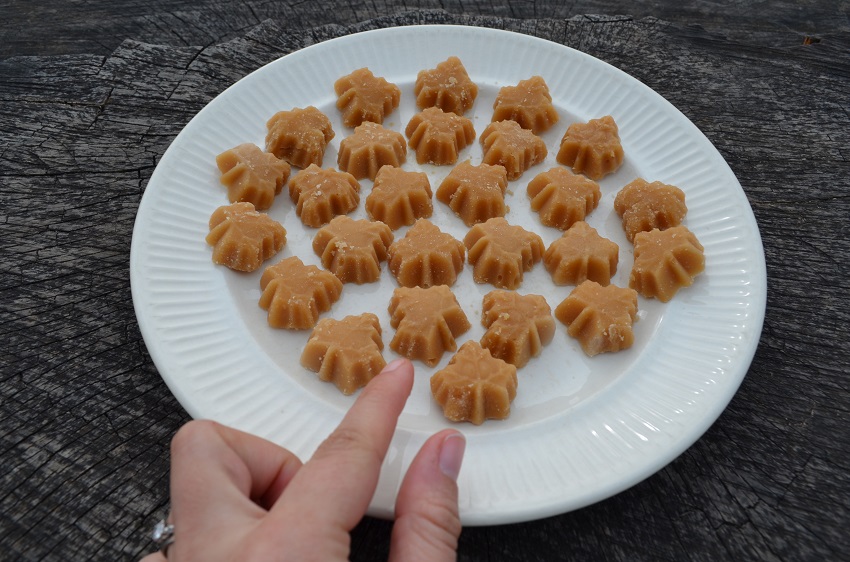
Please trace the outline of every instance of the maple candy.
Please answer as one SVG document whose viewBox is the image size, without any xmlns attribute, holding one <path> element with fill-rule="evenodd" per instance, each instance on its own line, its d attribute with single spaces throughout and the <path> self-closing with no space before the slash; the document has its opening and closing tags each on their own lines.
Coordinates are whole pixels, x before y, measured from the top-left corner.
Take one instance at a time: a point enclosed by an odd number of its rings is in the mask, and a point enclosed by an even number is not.
<svg viewBox="0 0 850 562">
<path fill-rule="evenodd" d="M 385 117 L 398 107 L 401 95 L 400 88 L 381 77 L 377 77 L 367 68 L 361 68 L 337 80 L 333 86 L 338 98 L 336 106 L 342 112 L 344 125 L 348 127 L 355 127 L 365 122 L 383 123 Z"/>
<path fill-rule="evenodd" d="M 417 163 L 422 164 L 428 163 L 438 165 L 454 164 L 458 161 L 459 152 L 475 140 L 475 132 L 472 122 L 468 119 L 453 113 L 445 112 L 437 107 L 430 107 L 413 116 L 405 129 L 405 133 L 409 141 L 409 145 L 417 154 Z"/>
<path fill-rule="evenodd" d="M 622 188 L 617 194 L 614 201 L 614 209 L 621 218 L 624 230 L 628 239 L 633 242 L 636 234 L 656 229 L 663 230 L 681 224 L 687 212 L 684 192 L 676 186 L 666 184 L 657 181 L 650 183 L 641 178 L 637 178 Z"/>
<path fill-rule="evenodd" d="M 596 230 L 583 221 L 577 221 L 562 236 L 551 244 L 544 254 L 543 262 L 555 285 L 577 285 L 588 279 L 603 285 L 608 285 L 617 268 L 618 263 L 619 247 L 616 243 L 599 235 Z"/>
<path fill-rule="evenodd" d="M 391 326 L 397 330 L 390 344 L 391 349 L 408 358 L 422 361 L 429 366 L 437 365 L 445 351 L 453 351 L 457 349 L 455 338 L 468 330 L 471 325 L 451 290 L 445 284 L 428 288 L 412 287 L 400 287 L 395 290 L 389 304 L 388 311 L 391 316 Z"/>
<path fill-rule="evenodd" d="M 356 209 L 359 204 L 360 184 L 350 173 L 335 170 L 331 168 L 323 169 L 312 163 L 310 166 L 294 175 L 289 183 L 289 192 L 291 200 L 296 204 L 296 213 L 301 219 L 303 224 L 310 227 L 319 227 L 329 222 L 336 216 L 346 214 Z"/>
<path fill-rule="evenodd" d="M 496 97 L 493 108 L 492 122 L 511 120 L 517 122 L 522 128 L 531 130 L 535 135 L 543 132 L 548 129 L 559 120 L 559 116 L 552 103 L 552 98 L 545 80 L 539 76 L 534 76 L 529 79 L 520 81 L 516 86 L 506 86 L 501 88 Z"/>
<path fill-rule="evenodd" d="M 463 240 L 468 250 L 468 261 L 473 267 L 473 277 L 476 283 L 490 283 L 499 288 L 514 289 L 519 287 L 523 279 L 523 273 L 532 269 L 533 265 L 541 260 L 545 248 L 541 237 L 518 226 L 511 225 L 503 218 L 497 217 L 472 227 Z"/>
<path fill-rule="evenodd" d="M 465 68 L 459 58 L 451 55 L 447 60 L 440 63 L 433 69 L 423 70 L 418 73 L 414 89 L 417 108 L 424 109 L 430 107 L 437 107 L 444 111 L 461 115 L 471 108 L 478 94 L 478 86 L 472 82 Z"/>
<path fill-rule="evenodd" d="M 615 352 L 631 347 L 634 341 L 633 326 L 637 311 L 637 292 L 630 288 L 622 288 L 612 284 L 604 286 L 593 281 L 587 280 L 580 284 L 555 308 L 555 315 L 558 320 L 568 326 L 568 334 L 577 339 L 586 355 L 593 356 L 605 352 Z"/>
<path fill-rule="evenodd" d="M 531 201 L 531 209 L 538 213 L 542 224 L 563 230 L 570 228 L 576 221 L 582 221 L 597 207 L 601 197 L 601 192 L 599 184 L 585 176 L 576 174 L 565 168 L 557 166 L 545 172 L 540 173 L 527 184 L 527 193 Z"/>
<path fill-rule="evenodd" d="M 666 303 L 682 288 L 692 285 L 696 276 L 703 271 L 705 266 L 704 249 L 693 233 L 684 226 L 676 226 L 663 231 L 655 229 L 651 231 L 638 233 L 634 240 L 634 262 L 628 285 L 646 298 L 655 298 Z"/>
<path fill-rule="evenodd" d="M 562 138 L 559 151 L 556 157 L 557 161 L 565 166 L 569 166 L 577 173 L 582 173 L 594 180 L 598 180 L 616 171 L 622 165 L 624 154 L 618 133 L 618 128 L 614 120 L 610 115 L 597 119 L 592 119 L 586 123 L 574 123 L 570 125 Z"/>
<path fill-rule="evenodd" d="M 506 169 L 499 165 L 481 164 L 473 167 L 468 160 L 456 165 L 446 177 L 438 188 L 435 195 L 437 200 L 445 204 L 468 226 L 483 222 L 494 217 L 502 217 L 506 212 L 504 197 L 508 183 Z"/>
<path fill-rule="evenodd" d="M 527 364 L 531 357 L 539 356 L 543 347 L 552 341 L 555 331 L 555 325 L 551 309 L 542 295 L 521 295 L 513 291 L 494 290 L 484 296 L 482 308 L 482 323 L 487 330 L 480 341 L 481 345 L 489 350 L 493 356 L 519 368 Z"/>
<path fill-rule="evenodd" d="M 263 262 L 273 256 L 282 249 L 286 242 L 286 231 L 282 225 L 265 214 L 257 212 L 252 204 L 247 202 L 240 202 L 217 208 L 209 219 L 209 233 L 206 237 L 206 242 L 213 247 L 212 260 L 216 264 L 225 266 L 236 271 L 252 272 L 258 269 Z"/>
<path fill-rule="evenodd" d="M 292 165 L 301 168 L 306 168 L 311 164 L 321 166 L 325 151 L 328 144 L 335 135 L 330 120 L 316 107 L 310 106 L 306 108 L 295 108 L 289 111 L 281 111 L 272 116 L 267 123 L 266 150 L 277 157 L 286 161 Z"/>
<path fill-rule="evenodd" d="M 468 421 L 478 426 L 488 419 L 506 419 L 510 414 L 510 405 L 516 395 L 517 387 L 517 367 L 492 356 L 489 350 L 474 341 L 467 341 L 450 360 L 447 366 L 433 375 L 430 380 L 432 394 L 437 402 L 442 408 L 446 418 L 453 422 Z"/>
<path fill-rule="evenodd" d="M 382 334 L 378 317 L 370 312 L 359 315 L 347 316 L 341 320 L 329 318 L 323 319 L 315 326 L 301 355 L 301 364 L 306 368 L 317 373 L 321 380 L 334 383 L 343 394 L 349 395 L 365 385 L 387 365 L 382 354 L 383 347 Z"/>
<path fill-rule="evenodd" d="M 547 149 L 544 141 L 529 130 L 521 128 L 517 122 L 508 120 L 490 123 L 483 132 L 480 138 L 484 153 L 482 161 L 486 164 L 503 166 L 506 170 L 508 180 L 516 180 L 530 167 L 543 161 L 547 155 Z"/>
<path fill-rule="evenodd" d="M 427 175 L 423 172 L 406 171 L 396 167 L 386 165 L 381 167 L 374 179 L 374 185 L 365 202 L 366 211 L 371 219 L 383 222 L 393 230 L 413 224 L 417 219 L 430 217 L 433 213 L 432 192 Z"/>
<path fill-rule="evenodd" d="M 420 219 L 409 229 L 404 238 L 396 241 L 389 247 L 388 260 L 389 269 L 401 286 L 408 287 L 418 286 L 425 288 L 437 285 L 452 286 L 463 268 L 465 257 L 465 247 L 463 243 L 441 230 L 427 219 Z"/>
<path fill-rule="evenodd" d="M 251 202 L 257 210 L 265 210 L 271 207 L 276 195 L 280 194 L 291 172 L 290 164 L 250 143 L 244 143 L 223 152 L 216 157 L 216 162 L 221 174 L 220 182 L 227 187 L 229 202 Z"/>
<path fill-rule="evenodd" d="M 262 292 L 259 302 L 261 308 L 268 311 L 268 323 L 271 327 L 298 330 L 311 328 L 316 325 L 320 314 L 329 310 L 334 302 L 339 300 L 343 287 L 342 282 L 332 274 L 313 265 L 305 265 L 297 256 L 291 256 L 274 265 L 267 267 L 259 281 Z"/>
<path fill-rule="evenodd" d="M 321 259 L 322 265 L 334 274 L 344 283 L 352 282 L 357 284 L 370 283 L 378 280 L 381 270 L 380 262 L 386 260 L 388 247 L 393 242 L 393 233 L 386 224 L 377 221 L 355 220 L 341 214 L 316 233 L 312 246 L 314 251 Z"/>
<path fill-rule="evenodd" d="M 405 162 L 407 149 L 404 137 L 399 133 L 385 128 L 381 125 L 367 121 L 355 128 L 354 133 L 342 140 L 338 155 L 338 166 L 340 170 L 350 173 L 357 179 L 368 178 L 374 180 L 380 168 L 385 165 L 399 167 Z"/>
</svg>

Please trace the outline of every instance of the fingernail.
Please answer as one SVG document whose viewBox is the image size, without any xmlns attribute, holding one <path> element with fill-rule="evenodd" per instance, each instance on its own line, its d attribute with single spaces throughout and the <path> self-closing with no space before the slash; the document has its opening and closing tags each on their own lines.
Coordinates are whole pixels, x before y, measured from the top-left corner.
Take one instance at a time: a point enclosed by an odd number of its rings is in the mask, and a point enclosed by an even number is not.
<svg viewBox="0 0 850 562">
<path fill-rule="evenodd" d="M 387 373 L 392 372 L 398 369 L 401 365 L 405 363 L 405 359 L 401 358 L 394 360 L 386 365 L 381 372 Z"/>
<path fill-rule="evenodd" d="M 439 464 L 441 472 L 452 479 L 456 481 L 458 477 L 464 455 L 466 442 L 464 436 L 459 433 L 452 433 L 443 440 L 439 455 Z"/>
</svg>

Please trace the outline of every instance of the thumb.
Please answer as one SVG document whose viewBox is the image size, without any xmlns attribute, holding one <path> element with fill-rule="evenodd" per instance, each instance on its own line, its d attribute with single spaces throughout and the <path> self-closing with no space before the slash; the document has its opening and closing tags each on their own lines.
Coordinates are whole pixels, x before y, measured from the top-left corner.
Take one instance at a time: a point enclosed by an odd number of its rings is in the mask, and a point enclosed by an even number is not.
<svg viewBox="0 0 850 562">
<path fill-rule="evenodd" d="M 396 518 L 391 536 L 390 561 L 420 561 L 439 562 L 456 560 L 457 541 L 462 528 L 458 513 L 458 491 L 456 480 L 460 469 L 466 442 L 462 434 L 450 428 L 436 434 L 427 440 L 411 464 L 401 485 L 396 503 Z"/>
</svg>

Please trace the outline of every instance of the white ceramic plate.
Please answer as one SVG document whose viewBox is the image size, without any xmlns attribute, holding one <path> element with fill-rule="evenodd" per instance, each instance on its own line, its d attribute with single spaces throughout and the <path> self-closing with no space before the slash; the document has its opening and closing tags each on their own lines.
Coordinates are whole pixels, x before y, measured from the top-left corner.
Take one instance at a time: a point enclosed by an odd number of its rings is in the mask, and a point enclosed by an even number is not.
<svg viewBox="0 0 850 562">
<path fill-rule="evenodd" d="M 240 274 L 213 265 L 205 238 L 209 214 L 228 201 L 214 161 L 216 154 L 245 141 L 264 146 L 265 121 L 279 110 L 315 105 L 330 117 L 336 134 L 325 156 L 324 166 L 335 166 L 340 140 L 349 134 L 335 107 L 334 80 L 364 65 L 402 88 L 402 104 L 383 124 L 401 131 L 415 111 L 413 88 L 417 70 L 431 68 L 451 55 L 459 56 L 481 92 L 469 116 L 479 134 L 489 122 L 497 89 L 540 74 L 547 81 L 561 120 L 544 135 L 550 156 L 509 186 L 507 220 L 539 233 L 548 246 L 561 232 L 543 226 L 530 210 L 525 186 L 533 176 L 554 166 L 558 143 L 568 124 L 610 114 L 618 123 L 626 158 L 621 170 L 601 181 L 603 198 L 587 222 L 620 245 L 620 266 L 613 283 L 626 287 L 633 256 L 612 206 L 615 193 L 635 176 L 677 185 L 686 193 L 689 210 L 685 223 L 705 246 L 706 272 L 667 304 L 641 298 L 635 345 L 627 351 L 588 358 L 560 323 L 553 343 L 519 372 L 519 390 L 509 420 L 455 425 L 467 435 L 468 447 L 459 481 L 461 514 L 465 525 L 517 522 L 569 511 L 611 496 L 653 474 L 692 444 L 719 416 L 744 378 L 758 342 L 764 315 L 766 288 L 764 257 L 757 226 L 742 188 L 719 153 L 688 119 L 652 90 L 625 73 L 581 52 L 532 37 L 491 29 L 425 25 L 366 32 L 318 44 L 279 59 L 237 82 L 206 106 L 173 141 L 150 180 L 139 209 L 132 242 L 131 275 L 134 304 L 145 343 L 165 382 L 193 418 L 211 418 L 278 442 L 306 459 L 334 427 L 354 400 L 298 365 L 308 333 L 270 329 L 258 304 L 260 273 Z M 395 495 L 404 471 L 426 436 L 450 425 L 429 393 L 429 376 L 448 362 L 448 353 L 434 370 L 417 363 L 416 381 L 384 466 L 369 513 L 391 518 Z M 341 299 L 325 317 L 375 311 L 381 320 L 388 362 L 397 356 L 387 347 L 393 334 L 386 308 L 396 283 L 385 266 L 380 282 L 362 286 L 346 285 Z M 303 227 L 284 191 L 268 213 L 288 229 L 288 245 L 270 264 L 294 254 L 307 263 L 320 264 L 310 245 L 315 230 Z M 458 341 L 481 338 L 481 298 L 494 287 L 474 284 L 468 265 L 453 289 L 474 327 Z M 573 287 L 555 287 L 541 263 L 527 275 L 519 292 L 544 294 L 553 310 Z M 435 202 L 434 223 L 460 240 L 468 230 L 442 203 Z M 412 152 L 403 168 L 427 171 L 434 190 L 451 167 L 417 166 Z M 482 154 L 478 142 L 460 155 L 479 164 Z M 372 186 L 366 179 L 356 218 L 365 218 L 362 201 Z"/>
</svg>

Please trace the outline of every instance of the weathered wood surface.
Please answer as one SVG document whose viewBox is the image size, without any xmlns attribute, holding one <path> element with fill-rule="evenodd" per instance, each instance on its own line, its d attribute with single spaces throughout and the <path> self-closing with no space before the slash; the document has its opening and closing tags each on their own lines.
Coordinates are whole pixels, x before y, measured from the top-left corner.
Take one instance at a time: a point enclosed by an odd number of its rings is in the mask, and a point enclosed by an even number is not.
<svg viewBox="0 0 850 562">
<path fill-rule="evenodd" d="M 577 512 L 519 525 L 465 529 L 460 541 L 460 560 L 528 560 L 839 559 L 850 550 L 850 354 L 847 350 L 850 280 L 850 29 L 847 3 L 738 3 L 719 13 L 716 3 L 584 2 L 526 2 L 500 5 L 480 2 L 350 2 L 333 11 L 321 2 L 92 2 L 70 9 L 57 1 L 4 3 L 0 28 L 0 449 L 0 560 L 134 559 L 149 550 L 147 531 L 167 508 L 168 440 L 187 416 L 165 387 L 145 350 L 132 309 L 128 271 L 129 247 L 137 205 L 158 159 L 191 116 L 228 85 L 268 61 L 318 41 L 364 29 L 423 22 L 459 23 L 505 28 L 547 38 L 584 51 L 629 72 L 667 98 L 705 132 L 739 177 L 759 222 L 767 259 L 769 290 L 765 326 L 751 370 L 730 406 L 701 440 L 663 470 L 624 493 Z M 353 532 L 353 559 L 372 560 L 386 556 L 390 523 L 368 518 Z M 582 13 L 629 14 L 648 17 L 575 16 Z M 447 11 L 417 11 L 440 3 Z M 52 21 L 35 21 L 52 10 Z"/>
</svg>

